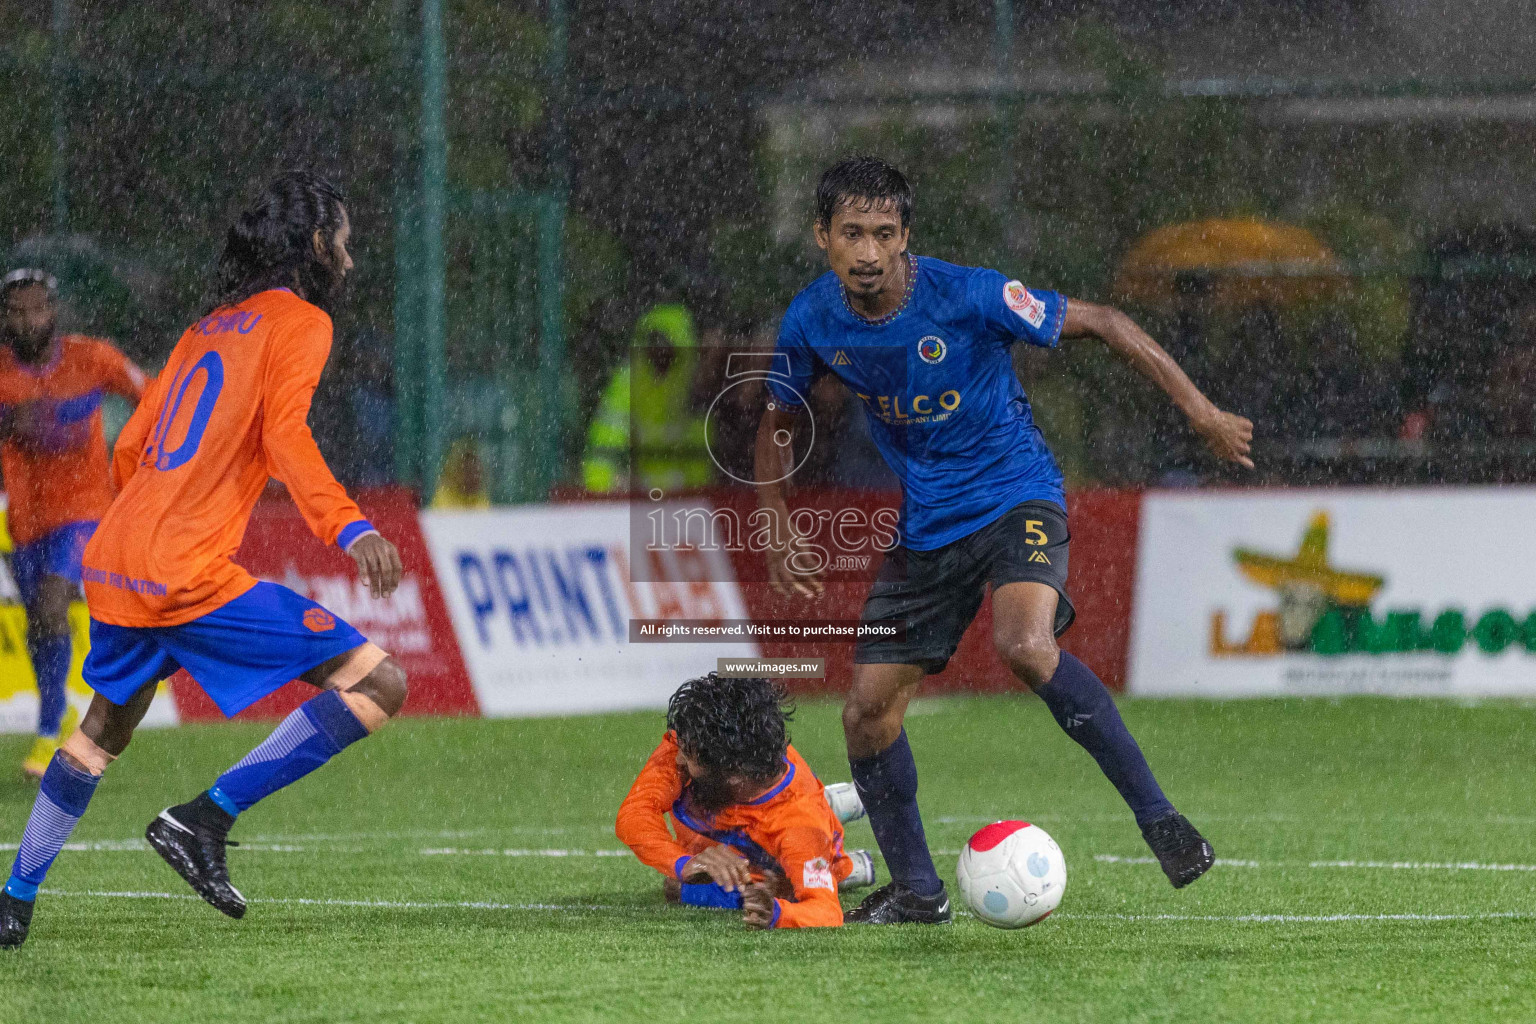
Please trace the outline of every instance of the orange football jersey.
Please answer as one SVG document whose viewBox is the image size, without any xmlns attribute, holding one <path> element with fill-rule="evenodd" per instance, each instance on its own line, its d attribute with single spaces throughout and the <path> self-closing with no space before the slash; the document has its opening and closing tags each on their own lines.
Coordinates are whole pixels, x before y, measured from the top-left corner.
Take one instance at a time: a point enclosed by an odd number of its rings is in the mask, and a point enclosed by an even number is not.
<svg viewBox="0 0 1536 1024">
<path fill-rule="evenodd" d="M 330 351 L 333 328 L 328 314 L 286 289 L 273 289 L 212 313 L 187 329 L 117 441 L 111 472 L 119 493 L 84 552 L 84 588 L 91 616 L 102 622 L 132 627 L 174 626 L 199 618 L 247 592 L 257 581 L 233 561 L 253 507 L 271 475 L 285 484 L 314 533 L 329 544 L 367 522 L 327 467 L 307 425 L 308 409 Z"/>
<path fill-rule="evenodd" d="M 23 546 L 68 523 L 101 519 L 112 499 L 101 415 L 102 396 L 109 391 L 137 403 L 146 379 L 134 364 L 106 340 L 67 334 L 55 340 L 54 351 L 46 365 L 37 369 L 19 361 L 8 346 L 0 346 L 0 463 L 9 500 L 8 522 L 14 544 Z"/>
<path fill-rule="evenodd" d="M 782 877 L 793 890 L 794 900 L 777 899 L 777 928 L 840 926 L 844 921 L 837 887 L 854 868 L 843 848 L 843 827 L 827 804 L 822 784 L 792 745 L 787 748 L 785 776 L 758 799 L 708 815 L 691 805 L 678 761 L 678 744 L 670 731 L 648 759 L 618 811 L 616 834 L 642 862 L 668 877 L 677 877 L 684 859 L 722 842 L 739 851 L 752 863 L 755 875 L 772 872 Z M 668 830 L 667 815 L 672 817 L 673 831 Z"/>
</svg>

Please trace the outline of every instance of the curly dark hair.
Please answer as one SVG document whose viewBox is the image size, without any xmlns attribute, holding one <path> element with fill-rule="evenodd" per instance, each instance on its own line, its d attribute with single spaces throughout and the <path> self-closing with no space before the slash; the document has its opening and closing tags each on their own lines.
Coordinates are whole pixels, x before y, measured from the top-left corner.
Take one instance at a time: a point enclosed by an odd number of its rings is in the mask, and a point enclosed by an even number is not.
<svg viewBox="0 0 1536 1024">
<path fill-rule="evenodd" d="M 344 275 L 327 255 L 316 254 L 312 237 L 317 230 L 328 244 L 341 226 L 346 197 L 337 185 L 312 171 L 294 170 L 281 174 L 263 190 L 229 230 L 219 261 L 213 308 L 234 305 L 259 292 L 278 287 L 291 287 L 306 300 L 326 309 L 338 290 Z"/>
<path fill-rule="evenodd" d="M 740 775 L 753 780 L 772 781 L 782 772 L 788 743 L 787 726 L 795 711 L 781 683 L 762 677 L 737 678 L 723 677 L 713 672 L 684 682 L 669 700 L 667 723 L 683 752 L 712 772 Z"/>
</svg>

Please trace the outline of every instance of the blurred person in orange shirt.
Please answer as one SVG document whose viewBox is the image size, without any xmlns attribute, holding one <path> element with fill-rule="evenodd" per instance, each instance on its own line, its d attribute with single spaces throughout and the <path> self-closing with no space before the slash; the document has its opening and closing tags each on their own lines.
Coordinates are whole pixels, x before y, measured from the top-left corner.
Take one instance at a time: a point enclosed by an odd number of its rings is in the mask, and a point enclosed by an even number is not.
<svg viewBox="0 0 1536 1024">
<path fill-rule="evenodd" d="M 843 822 L 861 817 L 864 811 L 851 783 L 824 787 L 788 740 L 786 725 L 792 714 L 781 686 L 766 678 L 732 678 L 712 673 L 684 682 L 669 701 L 666 733 L 647 761 L 619 809 L 615 834 L 643 861 L 662 875 L 665 897 L 684 904 L 741 911 L 745 926 L 756 929 L 840 926 L 844 920 L 838 892 L 874 884 L 873 860 L 865 850 L 844 851 Z"/>
<path fill-rule="evenodd" d="M 351 268 L 349 218 L 341 190 L 316 174 L 296 170 L 274 180 L 230 229 L 220 261 L 219 300 L 182 337 L 118 439 L 110 471 L 119 493 L 85 550 L 82 573 L 91 620 L 91 648 L 83 675 L 96 694 L 85 718 L 48 765 L 0 902 L 0 947 L 20 946 L 28 933 L 38 887 L 84 811 L 107 766 L 124 750 L 163 679 L 183 667 L 228 716 L 297 678 L 320 690 L 283 721 L 271 735 L 191 801 L 163 810 L 145 829 L 149 844 L 202 898 L 229 917 L 243 917 L 247 902 L 230 882 L 226 860 L 229 831 L 240 812 L 303 777 L 398 714 L 406 698 L 406 675 L 396 661 L 329 610 L 286 588 L 257 580 L 233 561 L 255 503 L 272 476 L 284 483 L 314 534 L 350 554 L 375 599 L 390 596 L 403 569 L 396 548 L 375 530 L 328 469 L 306 423 L 311 400 L 330 352 L 333 326 L 327 311 Z"/>
<path fill-rule="evenodd" d="M 0 288 L 0 463 L 8 496 L 8 524 L 14 547 L 11 565 L 27 616 L 26 642 L 39 692 L 37 738 L 22 766 L 25 774 L 39 781 L 58 747 L 67 708 L 66 683 L 73 656 L 68 610 L 80 587 L 82 551 L 112 500 L 101 411 L 104 394 L 113 393 L 137 404 L 145 386 L 145 375 L 107 340 L 58 332 L 57 280 L 44 271 L 23 267 L 4 275 Z"/>
</svg>

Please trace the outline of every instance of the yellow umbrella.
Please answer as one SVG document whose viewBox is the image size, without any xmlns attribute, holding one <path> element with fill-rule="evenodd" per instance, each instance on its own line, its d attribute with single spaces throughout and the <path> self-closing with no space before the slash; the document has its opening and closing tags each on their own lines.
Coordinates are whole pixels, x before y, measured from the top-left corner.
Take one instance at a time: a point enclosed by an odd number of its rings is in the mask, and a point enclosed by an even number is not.
<svg viewBox="0 0 1536 1024">
<path fill-rule="evenodd" d="M 1216 306 L 1234 308 L 1259 304 L 1290 306 L 1333 296 L 1346 282 L 1346 271 L 1332 251 L 1305 228 L 1258 219 L 1217 218 L 1159 227 L 1135 243 L 1119 265 L 1113 287 L 1118 300 L 1164 309 L 1175 302 L 1181 278 L 1192 274 L 1209 282 L 1207 297 Z"/>
</svg>

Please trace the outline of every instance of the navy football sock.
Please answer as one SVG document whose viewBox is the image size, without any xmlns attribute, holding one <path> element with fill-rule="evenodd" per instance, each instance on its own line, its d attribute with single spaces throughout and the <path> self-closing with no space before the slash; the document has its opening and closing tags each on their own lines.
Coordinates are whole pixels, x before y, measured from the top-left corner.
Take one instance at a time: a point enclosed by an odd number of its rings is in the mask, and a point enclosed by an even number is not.
<svg viewBox="0 0 1536 1024">
<path fill-rule="evenodd" d="M 35 675 L 40 698 L 38 735 L 50 738 L 58 738 L 66 706 L 66 684 L 72 653 L 72 641 L 68 633 L 64 635 L 28 638 L 27 645 Z"/>
<path fill-rule="evenodd" d="M 1126 727 L 1107 688 L 1089 668 L 1071 654 L 1063 651 L 1056 671 L 1050 681 L 1036 690 L 1066 734 L 1089 752 L 1132 810 L 1138 825 L 1145 825 L 1172 812 L 1174 808 L 1164 795 L 1136 742 Z"/>
<path fill-rule="evenodd" d="M 220 777 L 208 793 L 211 800 L 230 815 L 237 815 L 268 795 L 294 782 L 318 768 L 348 745 L 369 735 L 367 730 L 336 691 L 326 691 L 306 702 L 288 716 L 271 735 Z"/>
<path fill-rule="evenodd" d="M 61 753 L 55 753 L 42 778 L 38 795 L 23 834 L 5 891 L 17 899 L 33 901 L 39 886 L 85 810 L 101 778 L 68 764 Z"/>
<path fill-rule="evenodd" d="M 934 896 L 943 888 L 930 856 L 916 799 L 918 784 L 916 767 L 904 728 L 896 740 L 886 749 L 868 757 L 850 761 L 853 780 L 865 807 L 878 844 L 893 879 L 923 896 Z"/>
</svg>

